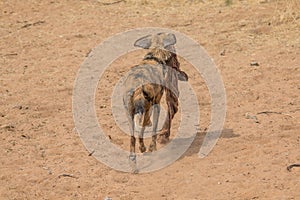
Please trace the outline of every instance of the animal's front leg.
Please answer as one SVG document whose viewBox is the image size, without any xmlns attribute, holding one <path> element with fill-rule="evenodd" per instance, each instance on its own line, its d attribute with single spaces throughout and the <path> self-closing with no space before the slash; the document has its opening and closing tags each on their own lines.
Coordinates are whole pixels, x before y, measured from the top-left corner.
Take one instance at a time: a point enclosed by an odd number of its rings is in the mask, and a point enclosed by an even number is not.
<svg viewBox="0 0 300 200">
<path fill-rule="evenodd" d="M 153 123 L 152 138 L 151 145 L 150 143 L 149 150 L 150 152 L 155 151 L 156 151 L 156 143 L 157 135 L 156 131 L 157 133 L 157 128 L 160 112 L 160 106 L 159 104 L 155 104 L 153 107 Z"/>
<path fill-rule="evenodd" d="M 178 109 L 178 99 L 174 93 L 168 89 L 166 89 L 166 100 L 168 108 L 168 110 L 163 127 L 161 131 L 159 132 L 159 136 L 158 141 L 161 143 L 167 143 L 169 139 L 171 126 L 172 120 L 175 114 L 177 113 Z"/>
</svg>

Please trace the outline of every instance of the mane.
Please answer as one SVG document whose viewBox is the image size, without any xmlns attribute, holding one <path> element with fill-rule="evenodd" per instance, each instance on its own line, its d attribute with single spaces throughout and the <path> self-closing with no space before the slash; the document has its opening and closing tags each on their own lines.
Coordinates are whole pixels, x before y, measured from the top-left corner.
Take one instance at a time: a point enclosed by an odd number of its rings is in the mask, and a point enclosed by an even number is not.
<svg viewBox="0 0 300 200">
<path fill-rule="evenodd" d="M 175 53 L 171 52 L 170 51 L 171 56 L 170 57 L 167 61 L 166 64 L 171 67 L 178 71 L 180 71 L 180 64 L 177 58 L 177 55 Z"/>
<path fill-rule="evenodd" d="M 169 59 L 170 59 L 172 55 L 171 56 L 171 52 L 168 51 L 160 48 L 154 48 L 150 49 L 150 50 L 145 57 L 145 59 L 154 59 L 163 64 L 166 64 Z"/>
<path fill-rule="evenodd" d="M 154 59 L 161 63 L 165 64 L 170 67 L 174 68 L 174 69 L 179 71 L 180 65 L 179 61 L 178 61 L 176 53 L 171 52 L 167 50 L 160 48 L 152 48 L 154 49 L 150 49 L 149 53 L 146 55 L 144 59 Z"/>
</svg>

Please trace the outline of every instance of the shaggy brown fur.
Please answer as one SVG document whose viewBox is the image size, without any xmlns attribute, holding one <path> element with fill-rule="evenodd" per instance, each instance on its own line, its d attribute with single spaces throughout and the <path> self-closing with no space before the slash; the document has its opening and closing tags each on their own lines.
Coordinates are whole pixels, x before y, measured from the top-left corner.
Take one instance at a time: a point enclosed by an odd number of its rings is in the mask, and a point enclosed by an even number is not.
<svg viewBox="0 0 300 200">
<path fill-rule="evenodd" d="M 146 126 L 151 126 L 152 124 L 150 119 L 151 113 L 151 109 L 153 106 L 153 127 L 152 140 L 149 149 L 150 152 L 156 150 L 156 141 L 157 139 L 156 134 L 159 115 L 160 109 L 159 104 L 164 91 L 163 82 L 163 73 L 162 66 L 155 61 L 153 62 L 152 60 L 147 62 L 145 61 L 141 64 L 132 68 L 129 74 L 124 83 L 125 88 L 125 92 L 123 98 L 124 106 L 127 112 L 128 121 L 129 121 L 131 137 L 130 144 L 130 163 L 132 167 L 133 172 L 137 173 L 136 164 L 135 147 L 136 139 L 134 134 L 137 127 L 140 126 L 140 130 L 138 130 L 139 144 L 139 148 L 142 153 L 146 151 L 146 148 L 144 143 L 143 138 L 144 131 Z"/>
<path fill-rule="evenodd" d="M 171 53 L 170 57 L 165 64 L 175 70 L 168 70 L 168 71 L 165 77 L 166 87 L 165 88 L 166 96 L 166 100 L 168 108 L 167 116 L 166 116 L 164 124 L 162 129 L 159 133 L 159 142 L 161 143 L 165 143 L 169 140 L 171 124 L 173 118 L 176 113 L 177 113 L 178 109 L 178 99 L 179 95 L 178 84 L 178 80 L 187 81 L 188 77 L 186 73 L 180 70 L 180 64 L 175 53 Z M 179 77 L 175 74 L 179 72 Z"/>
<path fill-rule="evenodd" d="M 178 109 L 178 97 L 179 93 L 178 88 L 178 80 L 182 80 L 187 81 L 187 75 L 179 69 L 179 63 L 176 54 L 167 49 L 175 50 L 173 45 L 176 43 L 176 37 L 172 34 L 159 33 L 159 34 L 152 36 L 147 36 L 140 39 L 135 42 L 135 46 L 141 47 L 149 50 L 141 64 L 132 68 L 124 84 L 125 88 L 125 92 L 123 97 L 124 107 L 126 108 L 128 119 L 130 126 L 131 137 L 130 150 L 130 160 L 135 163 L 135 146 L 136 140 L 134 135 L 134 131 L 137 124 L 141 126 L 141 129 L 139 133 L 139 148 L 141 152 L 145 152 L 146 148 L 144 144 L 143 137 L 145 127 L 152 125 L 150 118 L 151 114 L 151 107 L 153 107 L 153 127 L 152 140 L 148 151 L 155 151 L 157 138 L 156 133 L 160 109 L 160 101 L 164 91 L 166 91 L 166 99 L 168 106 L 168 111 L 163 128 L 160 133 L 160 142 L 166 142 L 169 138 L 170 133 L 171 121 Z M 135 119 L 136 115 L 138 119 L 136 123 Z"/>
</svg>

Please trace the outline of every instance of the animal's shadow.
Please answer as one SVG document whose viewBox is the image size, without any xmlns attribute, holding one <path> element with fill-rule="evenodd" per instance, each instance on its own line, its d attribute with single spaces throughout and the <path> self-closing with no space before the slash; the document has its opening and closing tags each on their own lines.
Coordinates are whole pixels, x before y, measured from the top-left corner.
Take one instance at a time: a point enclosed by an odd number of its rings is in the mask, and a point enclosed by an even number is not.
<svg viewBox="0 0 300 200">
<path fill-rule="evenodd" d="M 212 133 L 202 132 L 198 132 L 195 137 L 192 143 L 182 156 L 178 159 L 181 159 L 185 157 L 189 157 L 195 154 L 198 154 L 206 134 L 210 134 Z M 231 138 L 238 137 L 241 135 L 233 133 L 233 129 L 223 129 L 221 133 L 220 138 Z M 191 138 L 176 138 L 176 143 L 180 145 L 181 142 L 184 143 L 186 142 L 184 141 Z M 214 138 L 209 138 L 212 139 Z"/>
</svg>

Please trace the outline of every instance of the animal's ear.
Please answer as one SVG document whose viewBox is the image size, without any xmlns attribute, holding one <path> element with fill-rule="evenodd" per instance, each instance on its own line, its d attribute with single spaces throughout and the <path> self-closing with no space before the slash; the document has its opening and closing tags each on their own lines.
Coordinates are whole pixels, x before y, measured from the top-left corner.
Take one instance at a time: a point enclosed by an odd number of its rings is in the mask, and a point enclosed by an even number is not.
<svg viewBox="0 0 300 200">
<path fill-rule="evenodd" d="M 182 81 L 188 81 L 188 75 L 183 71 L 177 71 L 178 77 L 179 80 Z"/>
<path fill-rule="evenodd" d="M 174 34 L 170 33 L 166 35 L 163 39 L 163 44 L 164 48 L 168 47 L 168 46 L 176 44 L 176 38 Z"/>
<path fill-rule="evenodd" d="M 151 47 L 152 36 L 150 35 L 146 35 L 148 36 L 145 36 L 141 38 L 136 41 L 135 41 L 134 45 L 135 47 L 139 47 L 145 49 L 149 49 L 150 45 Z"/>
</svg>

